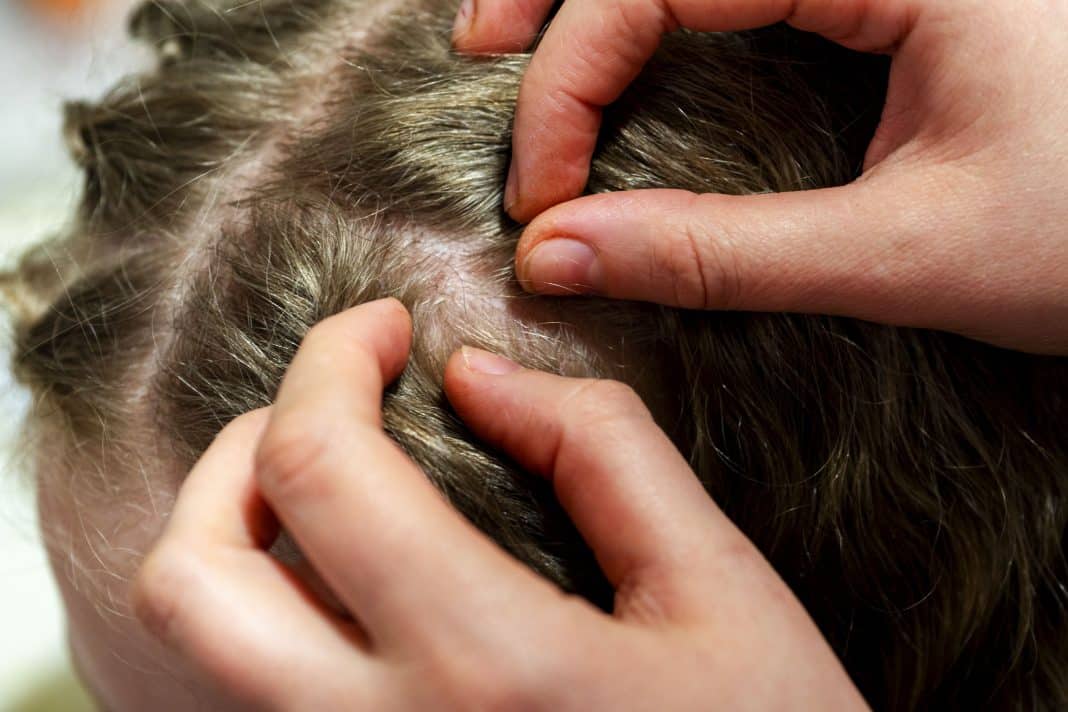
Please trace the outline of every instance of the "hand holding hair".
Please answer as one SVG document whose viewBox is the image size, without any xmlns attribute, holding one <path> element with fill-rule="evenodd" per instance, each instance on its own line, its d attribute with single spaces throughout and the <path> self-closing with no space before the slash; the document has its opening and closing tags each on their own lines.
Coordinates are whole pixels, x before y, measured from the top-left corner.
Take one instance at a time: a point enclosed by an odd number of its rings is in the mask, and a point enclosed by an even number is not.
<svg viewBox="0 0 1068 712">
<path fill-rule="evenodd" d="M 862 709 L 864 702 L 806 612 L 759 552 L 718 509 L 635 394 L 618 383 L 568 379 L 528 370 L 487 352 L 466 350 L 451 357 L 445 391 L 472 430 L 537 474 L 548 478 L 617 591 L 612 616 L 560 591 L 513 559 L 452 510 L 415 465 L 381 429 L 381 390 L 403 370 L 410 346 L 411 324 L 399 302 L 384 300 L 357 307 L 325 321 L 308 333 L 272 407 L 241 417 L 222 432 L 184 483 L 168 528 L 143 566 L 135 586 L 137 617 L 160 638 L 173 661 L 216 705 L 279 709 L 574 709 Z M 277 534 L 279 519 L 351 616 L 339 615 L 266 551 Z"/>
<path fill-rule="evenodd" d="M 529 290 L 554 294 L 588 293 L 695 308 L 831 313 L 899 325 L 947 330 L 1014 349 L 1068 354 L 1068 199 L 1068 95 L 1059 79 L 1068 60 L 1068 0 L 1022 0 L 1009 5 L 973 0 L 569 0 L 563 4 L 536 51 L 521 88 L 515 120 L 512 162 L 504 206 L 517 221 L 531 221 L 517 249 L 516 272 Z M 581 198 L 604 107 L 616 100 L 654 53 L 663 34 L 682 27 L 703 31 L 741 30 L 783 21 L 854 49 L 893 55 L 889 90 L 880 126 L 868 150 L 862 177 L 848 186 L 807 192 L 740 197 L 661 190 L 596 195 Z M 528 46 L 553 7 L 553 0 L 466 0 L 456 21 L 455 44 L 465 52 L 505 52 Z"/>
</svg>

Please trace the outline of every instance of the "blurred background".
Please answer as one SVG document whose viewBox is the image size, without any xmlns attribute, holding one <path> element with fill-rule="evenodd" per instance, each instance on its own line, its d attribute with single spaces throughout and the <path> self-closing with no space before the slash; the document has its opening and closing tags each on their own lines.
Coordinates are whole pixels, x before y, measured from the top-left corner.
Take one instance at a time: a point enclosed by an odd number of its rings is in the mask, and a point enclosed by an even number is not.
<svg viewBox="0 0 1068 712">
<path fill-rule="evenodd" d="M 72 213 L 80 187 L 80 174 L 67 158 L 61 138 L 61 104 L 68 99 L 97 97 L 119 77 L 146 65 L 148 56 L 125 39 L 125 19 L 135 0 L 0 0 L 0 142 L 0 264 L 7 267 L 26 246 L 60 229 Z M 37 531 L 30 476 L 17 440 L 28 397 L 10 379 L 8 326 L 0 309 L 0 474 L 0 712 L 91 710 L 70 676 L 65 647 L 62 613 Z"/>
</svg>

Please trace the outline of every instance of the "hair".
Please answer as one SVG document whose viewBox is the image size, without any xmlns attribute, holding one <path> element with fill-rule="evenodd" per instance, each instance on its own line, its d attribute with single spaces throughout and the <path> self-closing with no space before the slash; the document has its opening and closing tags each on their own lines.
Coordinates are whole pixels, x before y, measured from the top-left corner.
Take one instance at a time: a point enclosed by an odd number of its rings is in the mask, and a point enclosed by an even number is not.
<svg viewBox="0 0 1068 712">
<path fill-rule="evenodd" d="M 520 560 L 561 586 L 610 609 L 612 594 L 593 558 L 546 487 L 473 438 L 443 400 L 441 384 L 445 358 L 461 342 L 496 350 L 534 369 L 627 381 L 646 399 L 714 499 L 764 553 L 802 601 L 866 697 L 878 709 L 937 707 L 1052 709 L 1068 704 L 1068 571 L 1064 551 L 1068 502 L 1067 361 L 1006 351 L 947 334 L 817 316 L 689 312 L 636 303 L 533 297 L 519 290 L 510 265 L 519 230 L 500 210 L 514 104 L 528 53 L 468 59 L 449 50 L 452 3 L 412 0 L 401 9 L 366 0 L 271 0 L 233 5 L 193 0 L 147 4 L 132 17 L 132 33 L 158 49 L 159 66 L 118 86 L 100 102 L 70 104 L 65 128 L 72 155 L 85 169 L 84 203 L 68 233 L 30 252 L 3 281 L 16 319 L 15 371 L 37 396 L 31 427 L 64 455 L 64 476 L 41 471 L 41 487 L 68 487 L 104 505 L 129 497 L 148 481 L 174 488 L 222 427 L 243 412 L 269 404 L 305 332 L 320 319 L 384 295 L 398 297 L 413 314 L 415 337 L 410 365 L 385 396 L 384 426 L 463 514 Z M 668 186 L 703 192 L 748 194 L 839 185 L 856 177 L 885 89 L 887 61 L 852 53 L 786 27 L 736 34 L 673 33 L 623 98 L 608 109 L 590 176 L 589 193 Z"/>
</svg>

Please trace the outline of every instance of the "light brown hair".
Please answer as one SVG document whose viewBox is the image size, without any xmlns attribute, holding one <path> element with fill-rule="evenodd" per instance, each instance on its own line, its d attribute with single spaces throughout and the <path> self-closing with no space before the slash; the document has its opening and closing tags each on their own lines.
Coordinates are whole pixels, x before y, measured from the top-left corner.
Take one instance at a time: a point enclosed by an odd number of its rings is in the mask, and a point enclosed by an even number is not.
<svg viewBox="0 0 1068 712">
<path fill-rule="evenodd" d="M 526 53 L 471 60 L 449 51 L 452 3 L 412 2 L 361 43 L 349 36 L 354 19 L 376 7 L 366 0 L 269 0 L 232 6 L 195 0 L 147 4 L 133 19 L 134 33 L 159 49 L 160 67 L 118 87 L 100 103 L 69 106 L 67 128 L 74 156 L 86 169 L 85 203 L 70 234 L 29 254 L 6 283 L 18 311 L 16 370 L 37 396 L 36 430 L 62 436 L 72 486 L 94 502 L 122 498 L 155 470 L 173 487 L 226 422 L 270 401 L 303 334 L 320 319 L 363 301 L 395 295 L 414 313 L 415 339 L 411 365 L 385 398 L 385 426 L 463 514 L 523 561 L 565 587 L 609 608 L 612 596 L 592 557 L 544 486 L 472 438 L 441 397 L 441 372 L 446 355 L 462 342 L 502 352 L 533 368 L 627 380 L 645 397 L 718 503 L 758 545 L 805 604 L 869 701 L 877 708 L 953 707 L 1056 708 L 1068 703 L 1068 573 L 1064 553 L 1068 501 L 1067 368 L 1064 360 L 1008 352 L 946 334 L 886 327 L 844 319 L 776 314 L 691 313 L 645 305 L 529 297 L 515 284 L 510 261 L 519 230 L 500 210 L 512 112 Z M 887 66 L 784 28 L 739 35 L 673 34 L 628 93 L 608 111 L 588 188 L 592 192 L 662 186 L 738 194 L 804 189 L 844 183 L 855 177 L 880 104 Z M 62 485 L 42 472 L 42 487 Z"/>
</svg>

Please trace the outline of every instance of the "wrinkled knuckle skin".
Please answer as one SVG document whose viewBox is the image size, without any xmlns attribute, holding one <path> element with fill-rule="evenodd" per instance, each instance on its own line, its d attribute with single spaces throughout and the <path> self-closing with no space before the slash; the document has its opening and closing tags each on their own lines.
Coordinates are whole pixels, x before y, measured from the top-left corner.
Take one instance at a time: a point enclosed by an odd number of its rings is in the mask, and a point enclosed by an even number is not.
<svg viewBox="0 0 1068 712">
<path fill-rule="evenodd" d="M 686 309 L 702 309 L 709 305 L 709 295 L 707 291 L 702 258 L 696 246 L 696 239 L 688 227 L 679 231 L 677 239 L 667 241 L 654 252 L 654 267 L 651 278 L 669 284 L 671 288 L 670 297 L 673 305 Z"/>
<path fill-rule="evenodd" d="M 735 243 L 730 230 L 722 225 L 715 228 L 716 234 L 711 234 L 712 228 L 699 217 L 686 218 L 680 228 L 676 248 L 671 251 L 666 271 L 675 282 L 682 308 L 733 310 L 741 306 L 741 270 L 736 251 L 732 247 Z M 704 211 L 692 210 L 693 215 L 700 216 Z M 694 200 L 700 200 L 703 196 L 696 196 Z"/>
<path fill-rule="evenodd" d="M 282 420 L 271 425 L 264 437 L 256 454 L 255 467 L 257 481 L 264 492 L 284 499 L 311 493 L 321 484 L 321 469 L 319 465 L 328 449 L 327 438 L 304 420 L 299 423 Z"/>
</svg>

